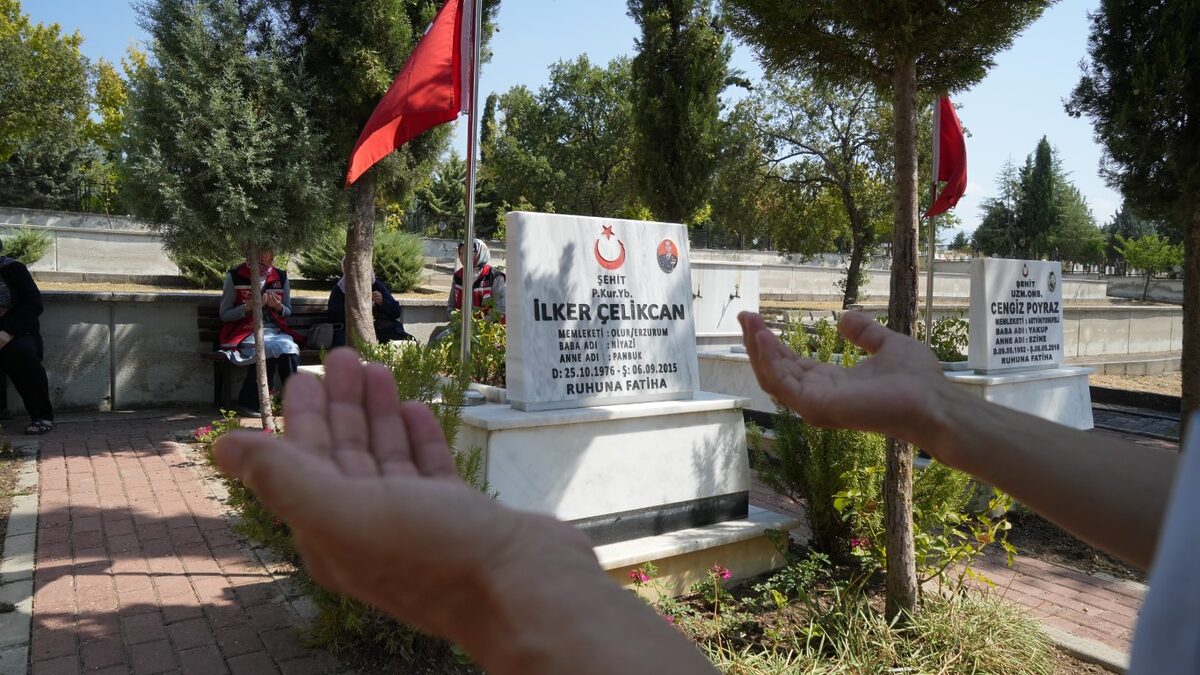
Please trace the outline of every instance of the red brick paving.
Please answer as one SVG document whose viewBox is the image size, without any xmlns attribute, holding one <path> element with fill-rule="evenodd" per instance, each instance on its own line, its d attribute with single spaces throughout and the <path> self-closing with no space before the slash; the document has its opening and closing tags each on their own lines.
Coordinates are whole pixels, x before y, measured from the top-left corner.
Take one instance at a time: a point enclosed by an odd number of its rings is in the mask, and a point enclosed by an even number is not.
<svg viewBox="0 0 1200 675">
<path fill-rule="evenodd" d="M 223 516 L 222 508 L 194 467 L 197 458 L 185 446 L 170 440 L 173 433 L 206 424 L 211 416 L 174 416 L 132 419 L 106 415 L 89 421 L 62 420 L 41 443 L 39 458 L 40 498 L 30 656 L 33 675 L 69 673 L 210 673 L 337 672 L 341 668 L 329 654 L 302 646 L 280 588 L 255 557 L 239 543 Z"/>
</svg>

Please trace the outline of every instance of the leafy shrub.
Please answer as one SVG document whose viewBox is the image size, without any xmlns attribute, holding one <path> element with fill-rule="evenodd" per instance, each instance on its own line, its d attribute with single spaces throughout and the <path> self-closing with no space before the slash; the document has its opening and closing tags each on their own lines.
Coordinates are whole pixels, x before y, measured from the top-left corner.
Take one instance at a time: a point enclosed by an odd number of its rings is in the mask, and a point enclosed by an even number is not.
<svg viewBox="0 0 1200 675">
<path fill-rule="evenodd" d="M 474 317 L 472 323 L 471 345 L 472 381 L 493 386 L 502 387 L 506 386 L 506 326 L 496 321 Z M 451 318 L 448 337 L 436 346 L 442 351 L 445 374 L 453 376 L 458 375 L 461 346 L 462 316 L 461 311 L 455 311 Z"/>
<path fill-rule="evenodd" d="M 421 282 L 424 266 L 424 249 L 421 239 L 412 233 L 389 229 L 377 232 L 374 243 L 373 254 L 374 273 L 393 293 L 404 293 L 414 288 Z M 341 261 L 345 253 L 346 231 L 339 228 L 330 232 L 315 244 L 306 249 L 298 262 L 298 270 L 307 279 L 332 282 L 342 277 Z"/>
<path fill-rule="evenodd" d="M 16 260 L 28 266 L 37 262 L 47 254 L 52 243 L 52 238 L 46 233 L 30 229 L 20 229 L 14 235 L 4 238 L 3 254 Z"/>
<path fill-rule="evenodd" d="M 218 255 L 205 253 L 179 253 L 171 252 L 168 257 L 179 267 L 181 275 L 193 285 L 203 289 L 220 289 L 223 285 L 225 276 L 228 270 L 244 261 L 243 257 L 234 251 Z"/>
<path fill-rule="evenodd" d="M 852 535 L 852 527 L 834 507 L 834 496 L 850 487 L 846 480 L 869 480 L 870 484 L 855 484 L 854 488 L 870 494 L 882 493 L 881 478 L 860 470 L 867 467 L 883 466 L 885 443 L 881 435 L 837 429 L 820 429 L 806 423 L 788 409 L 780 408 L 774 419 L 776 438 L 774 449 L 778 462 L 760 462 L 758 473 L 761 479 L 775 491 L 793 498 L 806 500 L 806 511 L 812 531 L 815 549 L 834 556 L 845 555 Z M 843 367 L 852 367 L 861 356 L 861 351 L 843 340 L 832 325 L 821 320 L 814 327 L 814 333 L 810 335 L 798 324 L 790 324 L 784 332 L 783 341 L 796 351 L 813 353 L 818 360 L 828 363 L 838 360 Z"/>
<path fill-rule="evenodd" d="M 938 359 L 944 362 L 958 362 L 967 360 L 966 352 L 969 338 L 969 323 L 960 316 L 949 316 L 934 320 L 931 347 Z M 918 321 L 916 327 L 916 340 L 923 342 L 925 338 L 925 321 Z"/>
<path fill-rule="evenodd" d="M 1011 506 L 1011 498 L 996 489 L 984 512 L 974 513 L 969 507 L 974 494 L 974 483 L 971 477 L 932 460 L 926 468 L 915 473 L 913 486 L 914 550 L 918 581 L 922 584 L 934 580 L 957 590 L 968 577 L 991 583 L 988 579 L 974 570 L 971 564 L 994 542 L 1007 552 L 1010 563 L 1017 550 L 1005 540 L 1011 527 L 1005 514 Z M 886 530 L 882 510 L 875 508 L 881 495 L 850 488 L 835 496 L 835 507 L 852 526 L 857 536 L 851 540 L 851 551 L 868 570 L 882 569 L 886 566 L 885 534 Z M 883 467 L 866 467 L 863 471 L 881 479 Z M 874 482 L 847 478 L 848 484 Z"/>
</svg>

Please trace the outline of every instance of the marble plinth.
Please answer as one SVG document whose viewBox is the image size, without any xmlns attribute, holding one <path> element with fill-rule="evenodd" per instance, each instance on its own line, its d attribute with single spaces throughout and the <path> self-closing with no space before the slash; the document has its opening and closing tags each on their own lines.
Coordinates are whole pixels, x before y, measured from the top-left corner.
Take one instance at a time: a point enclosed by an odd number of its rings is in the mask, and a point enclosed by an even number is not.
<svg viewBox="0 0 1200 675">
<path fill-rule="evenodd" d="M 768 532 L 779 532 L 778 541 L 787 542 L 788 532 L 802 525 L 797 518 L 751 506 L 746 518 L 595 547 L 598 562 L 618 584 L 631 589 L 635 587 L 628 573 L 650 561 L 657 569 L 656 586 L 672 597 L 686 594 L 696 582 L 703 581 L 714 564 L 722 565 L 731 571 L 733 581 L 750 578 L 783 566 L 787 561 Z M 654 587 L 644 586 L 638 591 L 652 601 L 660 596 Z"/>
<path fill-rule="evenodd" d="M 970 371 L 948 372 L 945 377 L 966 391 L 990 402 L 1052 421 L 1075 429 L 1086 430 L 1094 427 L 1088 382 L 1088 377 L 1095 369 L 1084 367 L 1061 367 L 1052 369 L 993 374 L 977 374 Z"/>
<path fill-rule="evenodd" d="M 748 399 L 746 409 L 766 414 L 776 413 L 776 407 L 759 385 L 750 365 L 749 358 L 742 346 L 733 346 L 729 348 L 700 351 L 697 355 L 700 386 L 702 390 L 716 392 Z"/>
<path fill-rule="evenodd" d="M 485 451 L 484 477 L 501 502 L 515 508 L 548 514 L 580 526 L 598 544 L 628 540 L 746 516 L 750 478 L 742 410 L 745 399 L 700 392 L 692 400 L 638 403 L 525 413 L 504 405 L 491 403 L 463 409 L 462 426 L 455 445 L 460 449 L 478 447 Z"/>
<path fill-rule="evenodd" d="M 998 374 L 978 374 L 970 370 L 944 372 L 947 379 L 970 393 L 1002 406 L 1024 412 L 1077 429 L 1092 429 L 1093 425 L 1088 378 L 1094 368 L 1066 366 L 1052 369 L 1018 371 Z M 748 399 L 746 410 L 773 414 L 776 408 L 758 384 L 746 353 L 731 350 L 702 352 L 698 354 L 700 384 L 703 389 Z"/>
</svg>

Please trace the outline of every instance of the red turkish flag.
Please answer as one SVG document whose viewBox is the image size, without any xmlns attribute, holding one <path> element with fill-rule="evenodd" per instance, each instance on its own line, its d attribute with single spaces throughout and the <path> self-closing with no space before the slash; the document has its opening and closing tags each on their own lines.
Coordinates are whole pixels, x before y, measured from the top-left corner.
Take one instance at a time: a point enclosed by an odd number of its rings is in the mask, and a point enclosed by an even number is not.
<svg viewBox="0 0 1200 675">
<path fill-rule="evenodd" d="M 946 183 L 925 215 L 928 219 L 954 207 L 965 192 L 967 184 L 967 168 L 965 140 L 961 124 L 948 97 L 941 97 L 938 102 L 938 111 L 935 133 L 935 181 Z"/>
<path fill-rule="evenodd" d="M 430 128 L 456 119 L 460 113 L 468 111 L 473 69 L 472 29 L 474 1 L 447 0 L 428 30 L 420 40 L 367 122 L 351 154 L 346 181 L 347 188 L 380 159 Z"/>
</svg>

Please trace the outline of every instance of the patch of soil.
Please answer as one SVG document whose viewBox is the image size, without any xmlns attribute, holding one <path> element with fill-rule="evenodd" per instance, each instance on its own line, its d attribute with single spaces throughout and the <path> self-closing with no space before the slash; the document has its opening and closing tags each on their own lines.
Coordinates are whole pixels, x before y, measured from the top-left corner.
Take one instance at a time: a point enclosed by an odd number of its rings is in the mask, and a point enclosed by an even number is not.
<svg viewBox="0 0 1200 675">
<path fill-rule="evenodd" d="M 1089 377 L 1089 383 L 1096 386 L 1133 391 L 1147 392 L 1173 396 L 1182 396 L 1182 374 L 1177 372 L 1157 375 L 1136 376 L 1116 375 L 1100 375 L 1094 374 Z"/>
<path fill-rule="evenodd" d="M 1082 542 L 1043 518 L 1029 511 L 1018 509 L 1009 514 L 1009 519 L 1013 526 L 1008 535 L 1008 541 L 1016 547 L 1020 555 L 1028 555 L 1041 560 L 1071 567 L 1089 574 L 1104 573 L 1122 579 L 1145 583 L 1147 577 L 1144 571 L 1130 566 L 1117 559 Z"/>
<path fill-rule="evenodd" d="M 1058 665 L 1055 672 L 1064 675 L 1082 675 L 1103 674 L 1108 675 L 1110 672 L 1097 665 L 1079 660 L 1063 652 L 1057 652 Z"/>
<path fill-rule="evenodd" d="M 21 462 L 21 456 L 13 451 L 7 438 L 0 434 L 0 554 L 2 554 L 3 544 L 5 540 L 7 529 L 7 524 L 11 510 L 17 476 Z"/>
</svg>

